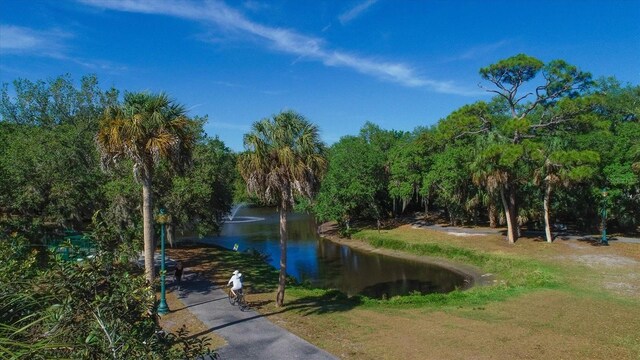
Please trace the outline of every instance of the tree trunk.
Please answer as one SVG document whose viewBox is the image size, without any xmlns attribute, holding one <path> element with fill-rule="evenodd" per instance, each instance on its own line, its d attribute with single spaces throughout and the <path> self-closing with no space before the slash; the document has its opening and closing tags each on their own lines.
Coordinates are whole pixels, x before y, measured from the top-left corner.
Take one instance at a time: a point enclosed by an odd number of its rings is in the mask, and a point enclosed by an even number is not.
<svg viewBox="0 0 640 360">
<path fill-rule="evenodd" d="M 507 236 L 509 244 L 514 244 L 518 237 L 518 233 L 517 226 L 518 228 L 515 202 L 515 195 L 513 190 L 507 189 L 509 192 L 508 198 L 505 193 L 505 188 L 500 188 L 501 197 L 502 201 L 505 212 L 505 216 L 507 223 Z"/>
<path fill-rule="evenodd" d="M 155 249 L 153 216 L 152 212 L 153 208 L 153 202 L 150 177 L 145 177 L 142 182 L 143 190 L 143 231 L 144 247 L 145 269 L 145 274 L 148 282 L 152 284 L 155 278 L 154 257 Z"/>
<path fill-rule="evenodd" d="M 518 219 L 518 207 L 516 195 L 516 191 L 515 187 L 509 187 L 509 203 L 511 207 L 510 211 L 512 218 L 512 222 L 514 225 L 515 236 L 514 241 L 521 237 L 521 230 L 520 225 Z"/>
<path fill-rule="evenodd" d="M 276 304 L 277 307 L 282 307 L 284 304 L 285 289 L 286 281 L 286 269 L 287 247 L 287 216 L 286 205 L 283 199 L 283 202 L 280 207 L 280 247 L 281 253 L 280 258 L 280 262 L 279 283 L 277 291 Z"/>
<path fill-rule="evenodd" d="M 547 185 L 545 189 L 544 202 L 543 201 L 544 209 L 545 231 L 547 242 L 551 243 L 553 239 L 551 231 L 550 216 L 550 207 L 551 195 L 552 191 L 551 184 L 547 183 Z"/>
<path fill-rule="evenodd" d="M 495 202 L 492 196 L 489 200 L 488 209 L 488 214 L 489 218 L 490 228 L 496 228 L 498 223 L 498 210 Z"/>
<path fill-rule="evenodd" d="M 175 234 L 175 229 L 173 225 L 174 224 L 168 223 L 166 225 L 166 237 L 167 241 L 173 249 L 174 246 Z"/>
</svg>

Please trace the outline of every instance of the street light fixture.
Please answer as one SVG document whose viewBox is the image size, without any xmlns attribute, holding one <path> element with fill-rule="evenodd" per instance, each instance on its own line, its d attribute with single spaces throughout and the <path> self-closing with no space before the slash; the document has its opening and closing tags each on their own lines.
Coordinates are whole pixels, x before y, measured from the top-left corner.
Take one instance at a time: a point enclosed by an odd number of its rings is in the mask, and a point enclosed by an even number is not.
<svg viewBox="0 0 640 360">
<path fill-rule="evenodd" d="M 161 208 L 159 214 L 157 217 L 157 221 L 161 226 L 161 269 L 160 273 L 161 289 L 161 297 L 157 312 L 160 315 L 165 315 L 170 311 L 166 301 L 165 274 L 166 276 L 165 263 L 165 230 L 166 224 L 171 221 L 170 215 L 165 214 L 165 210 Z"/>
<path fill-rule="evenodd" d="M 608 243 L 606 231 L 607 217 L 607 199 L 608 193 L 606 188 L 602 189 L 602 208 L 601 212 L 602 218 L 602 229 L 601 244 L 605 246 L 606 246 L 610 245 Z"/>
</svg>

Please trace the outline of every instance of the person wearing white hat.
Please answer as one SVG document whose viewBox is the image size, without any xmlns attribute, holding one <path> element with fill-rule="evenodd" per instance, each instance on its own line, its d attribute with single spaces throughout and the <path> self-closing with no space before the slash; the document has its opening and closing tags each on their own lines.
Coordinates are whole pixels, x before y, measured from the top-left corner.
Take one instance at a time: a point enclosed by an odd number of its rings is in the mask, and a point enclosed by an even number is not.
<svg viewBox="0 0 640 360">
<path fill-rule="evenodd" d="M 228 286 L 232 285 L 231 291 L 234 297 L 237 296 L 237 292 L 242 293 L 242 274 L 237 270 L 235 270 L 227 285 Z"/>
</svg>

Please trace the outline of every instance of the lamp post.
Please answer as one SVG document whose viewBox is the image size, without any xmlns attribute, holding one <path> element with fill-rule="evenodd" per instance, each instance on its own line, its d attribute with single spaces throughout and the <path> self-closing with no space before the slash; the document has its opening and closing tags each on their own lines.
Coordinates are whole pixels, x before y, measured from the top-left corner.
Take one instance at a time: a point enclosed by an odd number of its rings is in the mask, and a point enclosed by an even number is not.
<svg viewBox="0 0 640 360">
<path fill-rule="evenodd" d="M 170 216 L 165 214 L 165 210 L 160 208 L 160 212 L 157 218 L 157 222 L 161 225 L 161 270 L 160 274 L 161 288 L 161 297 L 157 312 L 159 315 L 163 315 L 169 313 L 169 308 L 166 302 L 165 279 L 166 272 L 165 267 L 165 228 L 166 224 L 170 222 Z"/>
<path fill-rule="evenodd" d="M 607 198 L 608 194 L 606 189 L 605 187 L 602 191 L 602 208 L 601 212 L 602 218 L 602 229 L 601 244 L 605 246 L 609 246 L 606 233 L 607 213 Z"/>
</svg>

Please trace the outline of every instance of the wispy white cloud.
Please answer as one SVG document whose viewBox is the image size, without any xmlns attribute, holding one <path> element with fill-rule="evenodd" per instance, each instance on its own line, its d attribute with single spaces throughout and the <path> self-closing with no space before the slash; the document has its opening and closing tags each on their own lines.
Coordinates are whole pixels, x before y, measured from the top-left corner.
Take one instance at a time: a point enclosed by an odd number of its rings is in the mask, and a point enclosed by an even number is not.
<svg viewBox="0 0 640 360">
<path fill-rule="evenodd" d="M 492 53 L 497 50 L 509 44 L 509 40 L 503 40 L 488 44 L 483 44 L 472 47 L 467 50 L 461 54 L 451 59 L 452 60 L 464 60 L 475 59 L 481 56 Z"/>
<path fill-rule="evenodd" d="M 87 68 L 93 71 L 102 71 L 114 73 L 123 71 L 127 69 L 125 66 L 114 64 L 108 61 L 100 60 L 89 60 L 69 55 L 69 47 L 67 43 L 68 40 L 75 37 L 73 33 L 56 29 L 38 30 L 30 28 L 4 24 L 0 26 L 0 34 L 2 34 L 2 38 L 0 42 L 0 54 L 28 56 L 41 56 L 74 63 Z"/>
<path fill-rule="evenodd" d="M 46 56 L 60 56 L 63 52 L 65 48 L 65 40 L 72 37 L 72 34 L 57 29 L 39 30 L 23 27 L 4 24 L 0 26 L 0 34 L 2 34 L 2 41 L 0 41 L 0 52 L 7 54 L 34 54 Z"/>
<path fill-rule="evenodd" d="M 332 66 L 349 68 L 357 72 L 410 87 L 427 87 L 437 92 L 465 95 L 471 95 L 470 91 L 457 87 L 451 82 L 428 79 L 422 76 L 412 67 L 404 63 L 378 60 L 357 55 L 342 51 L 331 49 L 323 39 L 298 33 L 290 29 L 267 26 L 251 21 L 238 11 L 219 1 L 210 1 L 203 4 L 183 1 L 155 0 L 123 0 L 119 1 L 107 0 L 78 0 L 82 3 L 92 6 L 111 10 L 170 16 L 191 20 L 200 21 L 217 26 L 221 29 L 235 35 L 243 34 L 262 42 L 267 46 L 275 50 L 294 55 L 301 59 L 305 59 L 319 61 L 328 66 Z"/>
<path fill-rule="evenodd" d="M 223 81 L 213 81 L 213 83 L 219 85 L 230 88 L 245 88 L 246 86 L 234 83 Z"/>
<path fill-rule="evenodd" d="M 249 124 L 245 124 L 229 123 L 226 122 L 212 121 L 211 120 L 207 122 L 207 126 L 214 128 L 215 128 L 240 131 L 245 132 L 249 131 L 251 127 Z"/>
<path fill-rule="evenodd" d="M 365 0 L 357 5 L 341 14 L 338 18 L 341 24 L 345 24 L 351 21 L 359 16 L 377 2 L 379 0 Z"/>
<path fill-rule="evenodd" d="M 261 11 L 269 8 L 269 4 L 257 1 L 249 0 L 243 2 L 243 7 L 251 11 L 258 12 L 256 11 Z"/>
<path fill-rule="evenodd" d="M 285 94 L 289 91 L 281 90 L 260 90 L 258 91 L 262 94 L 273 96 L 275 96 Z"/>
</svg>

